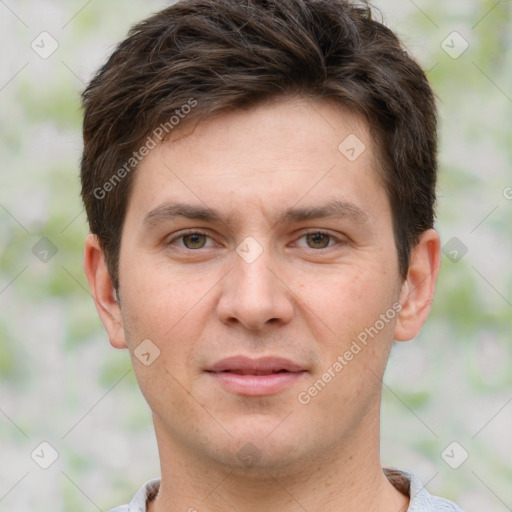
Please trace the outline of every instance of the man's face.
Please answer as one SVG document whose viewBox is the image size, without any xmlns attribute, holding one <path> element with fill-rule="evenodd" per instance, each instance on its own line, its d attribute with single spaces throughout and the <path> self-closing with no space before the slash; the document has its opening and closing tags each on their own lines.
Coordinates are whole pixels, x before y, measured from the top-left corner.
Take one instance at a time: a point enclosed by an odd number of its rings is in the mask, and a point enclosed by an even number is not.
<svg viewBox="0 0 512 512">
<path fill-rule="evenodd" d="M 291 468 L 293 464 L 334 456 L 341 445 L 347 455 L 351 445 L 378 429 L 381 380 L 394 335 L 396 305 L 401 287 L 390 207 L 384 190 L 377 177 L 375 148 L 364 123 L 347 111 L 328 103 L 283 100 L 243 112 L 223 114 L 200 123 L 192 134 L 153 149 L 138 168 L 123 228 L 119 272 L 123 327 L 140 387 L 152 410 L 160 448 L 183 450 L 200 460 L 242 468 L 249 464 L 263 468 Z M 234 356 L 287 358 L 303 371 L 264 378 L 210 370 L 222 359 Z M 214 210 L 224 221 L 171 215 L 170 205 L 178 203 Z M 283 216 L 285 211 L 323 208 L 335 202 L 342 206 L 328 217 Z"/>
</svg>

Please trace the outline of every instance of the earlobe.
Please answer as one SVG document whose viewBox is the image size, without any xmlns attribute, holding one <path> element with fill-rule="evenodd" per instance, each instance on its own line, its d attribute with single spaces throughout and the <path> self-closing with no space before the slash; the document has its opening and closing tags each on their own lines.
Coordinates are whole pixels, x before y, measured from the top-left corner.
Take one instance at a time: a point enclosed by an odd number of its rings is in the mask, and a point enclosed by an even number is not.
<svg viewBox="0 0 512 512">
<path fill-rule="evenodd" d="M 121 312 L 116 293 L 106 265 L 99 241 L 96 235 L 90 234 L 86 237 L 84 251 L 84 269 L 95 304 L 97 310 L 101 320 L 108 334 L 111 345 L 117 348 L 126 348 L 126 344 Z"/>
<path fill-rule="evenodd" d="M 420 331 L 429 314 L 435 290 L 436 281 L 439 271 L 441 259 L 440 250 L 440 239 L 438 234 L 433 228 L 423 232 L 416 246 L 412 249 L 407 277 L 402 286 L 400 297 L 402 308 L 396 322 L 394 335 L 396 341 L 407 341 L 413 339 Z"/>
</svg>

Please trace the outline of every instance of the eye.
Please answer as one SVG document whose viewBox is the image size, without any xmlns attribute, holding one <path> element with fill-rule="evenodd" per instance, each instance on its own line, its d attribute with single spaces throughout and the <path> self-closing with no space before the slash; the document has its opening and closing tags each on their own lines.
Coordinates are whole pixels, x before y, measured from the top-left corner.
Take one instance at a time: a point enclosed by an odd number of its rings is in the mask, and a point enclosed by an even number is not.
<svg viewBox="0 0 512 512">
<path fill-rule="evenodd" d="M 329 241 L 333 240 L 336 241 L 341 241 L 329 233 L 322 231 L 312 231 L 305 234 L 298 240 L 304 239 L 305 237 L 308 248 L 317 249 L 324 249 L 333 245 L 336 243 L 329 245 Z"/>
<path fill-rule="evenodd" d="M 179 247 L 191 250 L 203 249 L 206 243 L 206 239 L 210 238 L 206 233 L 198 231 L 189 231 L 187 232 L 175 237 L 165 244 L 168 246 L 172 245 L 175 241 L 182 240 L 184 245 Z"/>
<path fill-rule="evenodd" d="M 164 244 L 167 246 L 175 245 L 176 241 L 182 241 L 182 244 L 177 244 L 180 249 L 190 250 L 190 251 L 202 249 L 207 247 L 207 240 L 212 238 L 207 233 L 195 230 L 190 230 L 179 234 Z M 306 239 L 306 246 L 298 245 L 304 248 L 322 250 L 342 242 L 344 241 L 327 232 L 317 230 L 303 234 L 298 240 Z"/>
</svg>

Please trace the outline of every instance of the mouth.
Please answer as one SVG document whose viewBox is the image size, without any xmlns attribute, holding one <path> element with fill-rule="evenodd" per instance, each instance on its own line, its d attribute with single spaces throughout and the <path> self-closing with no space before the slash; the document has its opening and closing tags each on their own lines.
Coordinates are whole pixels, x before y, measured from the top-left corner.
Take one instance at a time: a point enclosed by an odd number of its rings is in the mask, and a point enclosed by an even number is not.
<svg viewBox="0 0 512 512">
<path fill-rule="evenodd" d="M 244 396 L 261 396 L 277 394 L 294 384 L 308 372 L 302 366 L 287 359 L 269 356 L 264 358 L 254 359 L 244 356 L 236 356 L 220 360 L 205 372 L 227 391 Z"/>
<path fill-rule="evenodd" d="M 212 372 L 215 373 L 230 373 L 238 375 L 251 375 L 255 376 L 268 375 L 284 373 L 296 373 L 294 372 L 290 372 L 289 370 L 281 369 L 282 370 L 272 371 L 262 371 L 240 370 L 224 370 L 221 372 Z"/>
<path fill-rule="evenodd" d="M 297 372 L 306 370 L 303 366 L 289 359 L 276 356 L 266 356 L 255 359 L 244 355 L 238 355 L 225 358 L 217 362 L 210 367 L 205 371 L 214 372 L 230 372 L 240 374 L 258 374 L 265 375 L 282 372 Z"/>
</svg>

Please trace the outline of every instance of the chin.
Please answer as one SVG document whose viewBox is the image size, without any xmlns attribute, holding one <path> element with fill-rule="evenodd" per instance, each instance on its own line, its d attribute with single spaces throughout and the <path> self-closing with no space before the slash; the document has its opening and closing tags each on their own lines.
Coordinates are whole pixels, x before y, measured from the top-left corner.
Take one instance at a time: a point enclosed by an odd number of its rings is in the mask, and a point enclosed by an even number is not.
<svg viewBox="0 0 512 512">
<path fill-rule="evenodd" d="M 290 430 L 291 425 L 285 426 L 287 419 L 272 417 L 255 417 L 251 415 L 246 418 L 243 425 L 238 424 L 236 429 L 228 429 L 232 436 L 225 446 L 219 447 L 220 455 L 226 464 L 242 469 L 259 469 L 267 471 L 275 469 L 290 467 L 297 463 L 302 455 L 306 455 L 306 441 L 312 438 L 306 433 L 300 434 L 296 428 L 292 428 L 293 434 Z M 221 444 L 225 443 L 224 438 Z"/>
</svg>

